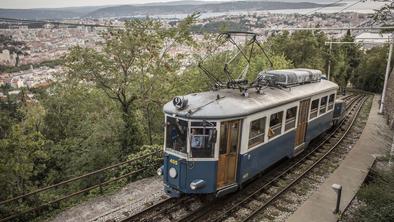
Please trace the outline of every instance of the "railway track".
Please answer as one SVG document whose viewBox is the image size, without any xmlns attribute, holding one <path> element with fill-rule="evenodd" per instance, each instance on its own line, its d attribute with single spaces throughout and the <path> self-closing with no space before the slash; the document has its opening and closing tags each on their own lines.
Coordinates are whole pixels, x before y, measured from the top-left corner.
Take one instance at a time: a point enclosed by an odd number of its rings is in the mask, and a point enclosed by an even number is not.
<svg viewBox="0 0 394 222">
<path fill-rule="evenodd" d="M 356 119 L 357 115 L 366 99 L 366 96 L 349 96 L 342 98 L 346 103 L 348 108 L 346 116 L 343 122 L 320 139 L 322 142 L 315 144 L 310 144 L 313 148 L 293 159 L 277 166 L 273 170 L 262 177 L 257 179 L 244 189 L 236 193 L 214 201 L 206 203 L 202 199 L 195 196 L 189 196 L 178 199 L 169 198 L 161 201 L 147 208 L 142 211 L 127 218 L 121 221 L 247 221 L 253 218 L 264 209 L 266 209 L 287 192 L 298 184 L 312 172 L 322 162 L 327 158 L 344 139 L 348 133 Z M 286 211 L 286 206 L 275 206 L 282 209 Z M 309 180 L 314 178 L 309 175 Z"/>
</svg>

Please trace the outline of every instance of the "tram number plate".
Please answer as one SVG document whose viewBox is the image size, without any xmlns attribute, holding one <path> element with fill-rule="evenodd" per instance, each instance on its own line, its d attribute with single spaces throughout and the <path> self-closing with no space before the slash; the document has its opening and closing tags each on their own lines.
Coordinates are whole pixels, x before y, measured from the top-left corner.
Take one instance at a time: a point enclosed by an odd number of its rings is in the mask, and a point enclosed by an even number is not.
<svg viewBox="0 0 394 222">
<path fill-rule="evenodd" d="M 171 160 L 169 162 L 175 165 L 178 165 L 178 161 L 173 159 L 169 159 Z"/>
</svg>

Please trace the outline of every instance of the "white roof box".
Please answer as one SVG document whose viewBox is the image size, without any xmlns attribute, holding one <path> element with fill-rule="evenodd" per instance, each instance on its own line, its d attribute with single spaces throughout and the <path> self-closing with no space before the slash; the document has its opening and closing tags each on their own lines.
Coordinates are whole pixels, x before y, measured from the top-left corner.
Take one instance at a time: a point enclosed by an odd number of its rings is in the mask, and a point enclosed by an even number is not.
<svg viewBox="0 0 394 222">
<path fill-rule="evenodd" d="M 286 86 L 297 85 L 308 83 L 316 82 L 320 81 L 322 76 L 322 72 L 320 70 L 310 69 L 296 68 L 298 69 L 286 69 L 278 70 L 264 71 L 259 73 L 259 78 L 261 78 L 275 82 L 275 84 Z"/>
</svg>

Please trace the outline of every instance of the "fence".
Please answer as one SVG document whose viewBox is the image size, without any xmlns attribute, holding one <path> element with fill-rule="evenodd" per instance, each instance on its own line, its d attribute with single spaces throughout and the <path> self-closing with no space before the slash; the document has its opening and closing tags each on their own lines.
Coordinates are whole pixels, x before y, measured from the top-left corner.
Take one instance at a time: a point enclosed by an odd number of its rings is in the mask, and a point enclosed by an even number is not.
<svg viewBox="0 0 394 222">
<path fill-rule="evenodd" d="M 148 153 L 126 161 L 119 163 L 94 171 L 48 186 L 36 190 L 28 193 L 11 198 L 6 200 L 0 201 L 0 207 L 5 207 L 6 205 L 15 204 L 14 206 L 22 205 L 23 202 L 28 202 L 29 198 L 33 197 L 45 192 L 77 182 L 82 180 L 91 178 L 98 175 L 98 182 L 94 184 L 71 193 L 62 195 L 61 196 L 47 202 L 19 212 L 15 210 L 8 212 L 8 215 L 0 219 L 0 222 L 8 221 L 19 218 L 25 215 L 34 213 L 33 217 L 49 207 L 60 202 L 95 189 L 99 189 L 101 194 L 103 191 L 103 187 L 116 181 L 138 175 L 146 171 L 152 171 L 152 169 L 156 169 L 162 162 L 162 150 Z M 114 177 L 110 175 L 105 176 L 104 174 L 109 172 L 114 169 L 118 169 L 119 176 Z M 133 170 L 129 172 L 119 172 L 125 170 L 120 168 L 125 166 Z M 36 202 L 30 200 L 30 202 Z"/>
</svg>

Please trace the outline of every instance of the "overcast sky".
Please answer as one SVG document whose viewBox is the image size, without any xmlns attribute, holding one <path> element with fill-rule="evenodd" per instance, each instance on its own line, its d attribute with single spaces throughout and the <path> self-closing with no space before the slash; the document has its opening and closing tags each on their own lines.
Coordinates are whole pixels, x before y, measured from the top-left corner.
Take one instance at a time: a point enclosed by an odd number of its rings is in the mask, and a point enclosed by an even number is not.
<svg viewBox="0 0 394 222">
<path fill-rule="evenodd" d="M 162 2 L 175 1 L 173 0 L 0 0 L 0 8 L 19 8 L 17 9 L 26 8 L 57 8 L 61 7 L 84 6 L 91 6 L 106 5 L 129 4 L 139 4 L 155 2 Z M 206 1 L 215 1 L 213 0 L 203 0 Z"/>
</svg>

